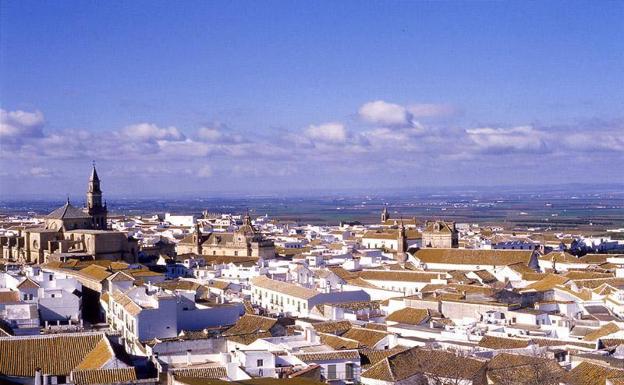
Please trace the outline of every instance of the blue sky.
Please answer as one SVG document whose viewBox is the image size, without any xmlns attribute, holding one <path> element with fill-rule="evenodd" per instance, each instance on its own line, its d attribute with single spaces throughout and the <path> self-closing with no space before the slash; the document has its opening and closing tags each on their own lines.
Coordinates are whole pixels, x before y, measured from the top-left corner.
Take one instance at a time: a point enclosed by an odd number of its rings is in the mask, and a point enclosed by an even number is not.
<svg viewBox="0 0 624 385">
<path fill-rule="evenodd" d="M 117 195 L 134 195 L 149 188 L 151 194 L 272 191 L 286 193 L 310 189 L 375 189 L 406 186 L 527 184 L 622 181 L 624 172 L 624 104 L 624 2 L 454 2 L 285 2 L 233 2 L 76 1 L 40 2 L 4 0 L 0 4 L 0 99 L 1 105 L 0 158 L 1 195 L 19 195 L 41 190 L 75 194 L 82 191 L 92 158 L 98 162 L 105 189 Z"/>
</svg>

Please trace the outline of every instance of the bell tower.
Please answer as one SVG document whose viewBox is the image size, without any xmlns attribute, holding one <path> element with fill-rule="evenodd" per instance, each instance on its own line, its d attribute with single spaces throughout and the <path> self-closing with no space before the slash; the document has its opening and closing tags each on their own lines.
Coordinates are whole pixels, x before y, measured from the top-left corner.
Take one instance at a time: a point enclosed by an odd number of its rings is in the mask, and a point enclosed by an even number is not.
<svg viewBox="0 0 624 385">
<path fill-rule="evenodd" d="M 398 230 L 397 254 L 397 260 L 403 263 L 406 261 L 407 257 L 406 253 L 407 249 L 407 240 L 406 231 L 402 217 L 400 223 Z"/>
<path fill-rule="evenodd" d="M 390 219 L 389 213 L 388 212 L 387 207 L 388 206 L 384 205 L 381 215 L 381 223 L 382 225 L 387 221 Z"/>
<path fill-rule="evenodd" d="M 95 229 L 100 229 L 104 230 L 107 229 L 107 208 L 106 203 L 102 204 L 102 192 L 100 186 L 100 181 L 95 166 L 95 162 L 93 162 L 92 172 L 89 179 L 87 192 L 86 196 L 87 200 L 86 212 L 92 217 L 92 227 Z"/>
</svg>

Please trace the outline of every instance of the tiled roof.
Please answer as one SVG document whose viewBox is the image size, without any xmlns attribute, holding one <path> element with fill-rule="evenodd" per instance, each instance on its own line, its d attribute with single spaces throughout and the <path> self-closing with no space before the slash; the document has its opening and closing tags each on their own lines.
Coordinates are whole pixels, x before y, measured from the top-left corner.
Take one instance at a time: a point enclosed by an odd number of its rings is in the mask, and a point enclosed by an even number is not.
<svg viewBox="0 0 624 385">
<path fill-rule="evenodd" d="M 361 375 L 363 377 L 376 380 L 391 382 L 403 381 L 420 373 L 424 373 L 437 378 L 442 378 L 472 381 L 473 384 L 485 384 L 484 372 L 485 362 L 475 359 L 458 356 L 450 352 L 444 351 L 415 348 L 411 348 L 387 357 L 373 365 Z"/>
<path fill-rule="evenodd" d="M 353 325 L 347 320 L 342 320 L 340 321 L 334 321 L 320 322 L 312 324 L 312 326 L 317 332 L 326 333 L 336 334 L 340 335 L 349 330 Z"/>
<path fill-rule="evenodd" d="M 525 348 L 529 346 L 530 341 L 528 340 L 500 337 L 486 335 L 479 341 L 478 346 L 483 348 L 494 349 L 514 349 Z"/>
<path fill-rule="evenodd" d="M 92 264 L 78 271 L 79 274 L 88 278 L 95 280 L 99 282 L 103 281 L 113 274 L 104 267 L 100 266 L 96 264 Z"/>
<path fill-rule="evenodd" d="M 342 337 L 358 341 L 362 346 L 372 348 L 381 340 L 388 335 L 388 333 L 371 329 L 361 328 L 357 327 L 353 327 L 341 336 Z"/>
<path fill-rule="evenodd" d="M 473 272 L 485 283 L 497 282 L 497 279 L 493 274 L 486 270 L 480 270 Z"/>
<path fill-rule="evenodd" d="M 569 271 L 564 275 L 568 278 L 572 280 L 596 279 L 602 279 L 615 278 L 615 273 L 610 273 L 590 271 Z"/>
<path fill-rule="evenodd" d="M 360 349 L 361 362 L 362 366 L 366 366 L 369 367 L 388 357 L 400 352 L 407 350 L 409 348 L 402 346 L 397 346 L 390 349 L 379 350 L 373 349 Z"/>
<path fill-rule="evenodd" d="M 223 334 L 227 339 L 247 345 L 260 338 L 272 337 L 270 330 L 277 324 L 277 319 L 250 314 L 244 314 L 236 323 L 235 325 L 225 331 Z"/>
<path fill-rule="evenodd" d="M 44 218 L 48 219 L 89 219 L 92 217 L 80 209 L 72 205 L 68 201 L 64 205 L 56 209 L 50 213 Z"/>
<path fill-rule="evenodd" d="M 227 378 L 227 372 L 225 366 L 209 366 L 211 367 L 189 368 L 180 368 L 170 369 L 170 372 L 175 376 L 176 380 L 186 377 L 199 378 L 212 378 L 214 379 Z"/>
<path fill-rule="evenodd" d="M 554 251 L 547 254 L 539 256 L 538 258 L 543 261 L 551 261 L 553 260 L 557 263 L 584 263 L 577 257 L 569 253 L 560 251 Z"/>
<path fill-rule="evenodd" d="M 191 281 L 185 280 L 177 279 L 175 280 L 170 280 L 159 283 L 155 285 L 162 288 L 173 291 L 177 290 L 192 291 L 196 291 L 202 287 L 202 285 Z"/>
<path fill-rule="evenodd" d="M 441 273 L 430 273 L 407 271 L 393 271 L 371 270 L 367 270 L 360 273 L 360 278 L 367 280 L 393 281 L 416 282 L 429 282 L 433 279 L 439 279 L 440 277 L 444 277 L 445 274 Z"/>
<path fill-rule="evenodd" d="M 134 278 L 126 273 L 122 271 L 119 271 L 106 278 L 113 282 L 115 282 L 134 281 Z"/>
<path fill-rule="evenodd" d="M 43 374 L 68 376 L 72 370 L 82 363 L 89 354 L 98 346 L 101 341 L 107 339 L 100 333 L 72 335 L 32 336 L 26 338 L 20 337 L 0 338 L 0 374 L 7 376 L 26 377 L 33 377 L 36 369 L 41 368 Z"/>
<path fill-rule="evenodd" d="M 427 222 L 425 228 L 422 232 L 448 233 L 452 233 L 454 229 L 454 223 L 450 222 L 440 221 L 430 221 L 432 222 Z M 435 228 L 437 223 L 438 229 Z"/>
<path fill-rule="evenodd" d="M 606 336 L 619 332 L 621 330 L 617 324 L 612 322 L 602 326 L 596 330 L 595 330 L 584 336 L 583 340 L 588 341 L 594 341 Z"/>
<path fill-rule="evenodd" d="M 545 291 L 552 290 L 556 287 L 564 284 L 570 280 L 570 279 L 564 276 L 553 274 L 549 274 L 544 278 L 529 285 L 525 287 L 522 291 L 536 291 L 540 292 Z"/>
<path fill-rule="evenodd" d="M 315 362 L 333 360 L 360 360 L 360 356 L 357 350 L 338 350 L 334 351 L 328 351 L 312 352 L 300 353 L 294 354 L 297 358 L 305 362 Z"/>
<path fill-rule="evenodd" d="M 17 286 L 18 289 L 36 289 L 40 288 L 40 285 L 36 282 L 32 280 L 33 279 L 27 277 L 19 284 Z"/>
<path fill-rule="evenodd" d="M 321 343 L 329 346 L 333 348 L 338 350 L 345 349 L 357 349 L 360 345 L 358 341 L 353 340 L 345 338 L 331 334 L 323 333 L 319 333 L 320 341 Z"/>
<path fill-rule="evenodd" d="M 615 378 L 624 379 L 624 370 L 614 368 L 600 365 L 599 365 L 585 361 L 575 367 L 569 372 L 565 376 L 566 383 L 572 385 L 604 385 L 607 379 L 613 379 Z"/>
<path fill-rule="evenodd" d="M 77 385 L 101 385 L 116 384 L 126 382 L 136 381 L 137 379 L 136 373 L 133 367 L 127 368 L 116 368 L 108 369 L 86 370 L 74 370 L 71 375 L 73 382 Z"/>
<path fill-rule="evenodd" d="M 351 279 L 356 278 L 358 277 L 357 273 L 351 272 L 339 266 L 334 266 L 336 267 L 328 267 L 328 271 L 329 270 L 345 281 Z"/>
<path fill-rule="evenodd" d="M 415 257 L 422 263 L 439 263 L 465 265 L 491 265 L 504 266 L 518 263 L 522 263 L 528 266 L 534 251 L 516 250 L 500 250 L 478 249 L 441 249 L 429 248 L 420 250 L 415 253 Z"/>
<path fill-rule="evenodd" d="M 89 370 L 98 369 L 104 366 L 110 359 L 114 357 L 114 354 L 112 349 L 106 338 L 102 338 L 91 351 L 87 354 L 79 365 L 74 369 L 79 370 Z"/>
<path fill-rule="evenodd" d="M 134 316 L 138 315 L 142 310 L 141 306 L 137 304 L 129 297 L 120 291 L 116 290 L 110 297 L 113 301 L 119 304 L 130 314 Z"/>
<path fill-rule="evenodd" d="M 552 359 L 517 354 L 499 353 L 488 363 L 487 376 L 491 384 L 507 384 L 509 378 L 525 379 L 520 383 L 535 384 L 554 385 L 559 383 L 565 373 L 556 361 Z"/>
<path fill-rule="evenodd" d="M 273 291 L 299 298 L 304 299 L 309 299 L 314 297 L 319 294 L 317 291 L 303 287 L 290 283 L 274 280 L 271 279 L 265 276 L 261 276 L 252 278 L 251 282 L 253 286 L 261 287 L 262 288 Z"/>
<path fill-rule="evenodd" d="M 17 291 L 12 290 L 8 291 L 0 291 L 0 304 L 4 304 L 16 302 L 19 302 L 19 292 Z"/>
<path fill-rule="evenodd" d="M 406 307 L 390 314 L 386 317 L 386 321 L 396 322 L 402 324 L 417 325 L 421 324 L 427 321 L 430 317 L 429 311 L 426 309 L 421 309 Z"/>
</svg>

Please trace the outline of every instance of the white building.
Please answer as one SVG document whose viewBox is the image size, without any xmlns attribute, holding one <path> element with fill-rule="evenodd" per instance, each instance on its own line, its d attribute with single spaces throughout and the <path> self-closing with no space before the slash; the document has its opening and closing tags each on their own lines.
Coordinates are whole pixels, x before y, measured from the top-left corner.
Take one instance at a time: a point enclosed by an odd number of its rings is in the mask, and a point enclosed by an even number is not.
<svg viewBox="0 0 624 385">
<path fill-rule="evenodd" d="M 370 296 L 362 290 L 352 291 L 341 291 L 326 293 L 320 293 L 314 290 L 290 283 L 274 280 L 264 276 L 260 276 L 251 280 L 252 302 L 274 313 L 284 313 L 299 316 L 304 316 L 308 315 L 314 306 L 325 303 L 336 303 L 358 301 L 370 301 Z"/>
</svg>

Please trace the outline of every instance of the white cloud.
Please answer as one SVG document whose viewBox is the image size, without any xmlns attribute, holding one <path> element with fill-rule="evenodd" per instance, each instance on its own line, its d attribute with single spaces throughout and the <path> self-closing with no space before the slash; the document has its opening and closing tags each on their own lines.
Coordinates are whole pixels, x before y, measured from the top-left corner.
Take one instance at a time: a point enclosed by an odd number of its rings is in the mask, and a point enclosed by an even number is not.
<svg viewBox="0 0 624 385">
<path fill-rule="evenodd" d="M 348 133 L 345 127 L 342 123 L 334 122 L 330 122 L 325 124 L 317 125 L 310 125 L 305 131 L 305 135 L 310 139 L 314 141 L 318 141 L 326 143 L 345 143 L 348 137 Z"/>
<path fill-rule="evenodd" d="M 219 129 L 215 128 L 203 127 L 197 131 L 197 135 L 198 139 L 213 142 L 218 142 L 223 136 Z"/>
<path fill-rule="evenodd" d="M 203 178 L 208 178 L 212 176 L 213 175 L 213 171 L 210 165 L 202 165 L 197 171 L 197 176 Z"/>
<path fill-rule="evenodd" d="M 154 124 L 146 123 L 140 123 L 125 127 L 121 132 L 125 136 L 132 139 L 142 141 L 166 140 L 171 141 L 180 141 L 185 139 L 184 134 L 175 127 L 171 126 L 166 128 L 161 128 Z"/>
<path fill-rule="evenodd" d="M 7 111 L 3 109 L 0 109 L 0 137 L 7 138 L 34 137 L 39 137 L 43 136 L 42 128 L 45 122 L 43 114 L 39 111 L 27 112 L 19 110 L 13 111 Z"/>
<path fill-rule="evenodd" d="M 377 124 L 393 126 L 408 126 L 413 124 L 413 116 L 405 107 L 397 104 L 386 102 L 382 100 L 375 101 L 369 102 L 361 106 L 358 112 L 361 117 L 365 120 L 372 123 Z"/>
<path fill-rule="evenodd" d="M 454 114 L 457 112 L 456 108 L 451 105 L 447 104 L 438 104 L 423 103 L 419 104 L 414 104 L 407 107 L 407 109 L 411 115 L 415 118 L 428 118 L 449 116 Z"/>
<path fill-rule="evenodd" d="M 467 129 L 466 132 L 471 140 L 481 150 L 490 152 L 507 151 L 534 152 L 539 151 L 543 151 L 546 145 L 546 135 L 545 133 L 530 126 L 518 126 L 509 128 L 483 128 Z"/>
</svg>

